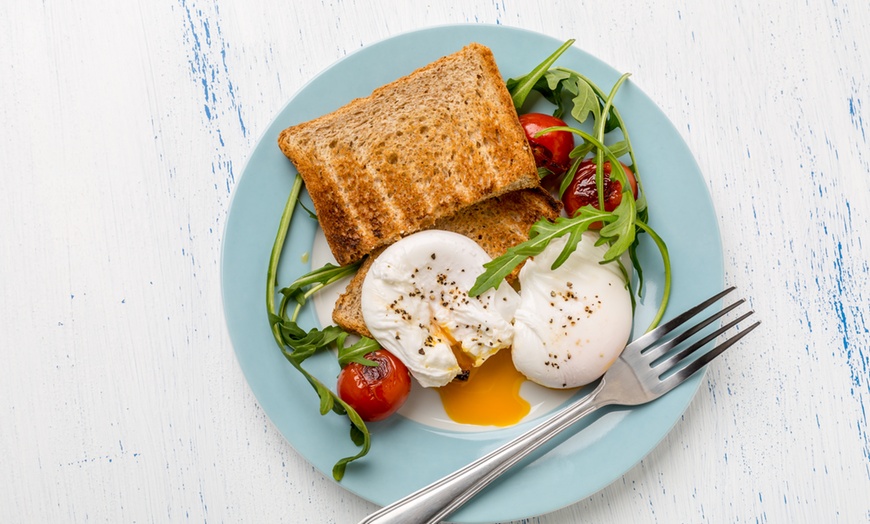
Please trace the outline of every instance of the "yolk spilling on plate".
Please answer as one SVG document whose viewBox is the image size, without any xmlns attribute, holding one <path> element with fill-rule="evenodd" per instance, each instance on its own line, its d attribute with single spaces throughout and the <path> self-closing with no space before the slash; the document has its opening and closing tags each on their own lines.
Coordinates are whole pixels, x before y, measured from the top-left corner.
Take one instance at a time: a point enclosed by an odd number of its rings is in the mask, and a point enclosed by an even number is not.
<svg viewBox="0 0 870 524">
<path fill-rule="evenodd" d="M 504 427 L 518 423 L 530 410 L 530 404 L 520 396 L 520 386 L 527 379 L 514 368 L 509 350 L 502 350 L 485 361 L 480 367 L 472 369 L 466 381 L 456 380 L 445 386 L 437 388 L 447 415 L 455 422 L 476 425 L 490 425 Z"/>
</svg>

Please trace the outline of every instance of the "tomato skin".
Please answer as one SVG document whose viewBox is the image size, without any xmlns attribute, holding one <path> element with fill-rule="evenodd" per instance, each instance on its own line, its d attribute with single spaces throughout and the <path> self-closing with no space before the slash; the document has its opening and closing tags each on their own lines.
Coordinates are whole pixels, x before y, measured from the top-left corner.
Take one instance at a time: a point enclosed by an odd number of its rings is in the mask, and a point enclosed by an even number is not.
<svg viewBox="0 0 870 524">
<path fill-rule="evenodd" d="M 366 421 L 378 421 L 389 417 L 403 405 L 411 389 L 411 378 L 406 366 L 390 352 L 381 349 L 365 355 L 367 359 L 378 362 L 379 366 L 367 366 L 354 362 L 345 366 L 339 374 L 337 388 L 339 397 L 348 404 Z"/>
<path fill-rule="evenodd" d="M 596 165 L 592 158 L 581 162 L 572 180 L 568 186 L 562 198 L 568 216 L 573 216 L 579 208 L 589 204 L 599 209 L 598 195 L 595 177 L 596 171 Z M 604 203 L 605 211 L 612 211 L 622 202 L 622 184 L 611 176 L 612 169 L 610 161 L 603 163 L 604 185 Z M 633 196 L 637 198 L 638 193 L 636 180 L 630 168 L 621 163 L 620 164 L 632 189 Z M 591 224 L 590 229 L 600 229 L 603 225 L 599 222 Z"/>
<path fill-rule="evenodd" d="M 527 113 L 518 116 L 535 158 L 536 166 L 546 168 L 557 176 L 561 176 L 570 166 L 571 160 L 568 155 L 574 147 L 574 139 L 573 134 L 567 131 L 554 131 L 535 137 L 538 132 L 551 127 L 568 125 L 563 121 L 550 115 L 539 113 Z"/>
</svg>

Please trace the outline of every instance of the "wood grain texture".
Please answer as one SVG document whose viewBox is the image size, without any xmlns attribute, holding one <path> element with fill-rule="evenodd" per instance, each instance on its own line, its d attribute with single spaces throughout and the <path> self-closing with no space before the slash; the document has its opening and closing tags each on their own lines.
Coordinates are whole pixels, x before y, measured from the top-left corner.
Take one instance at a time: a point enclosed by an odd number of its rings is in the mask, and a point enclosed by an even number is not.
<svg viewBox="0 0 870 524">
<path fill-rule="evenodd" d="M 614 1 L 606 3 L 432 0 L 420 6 L 410 2 L 173 0 L 129 3 L 14 0 L 0 3 L 0 156 L 4 196 L 0 211 L 0 470 L 7 482 L 0 496 L 0 522 L 355 522 L 374 508 L 315 471 L 284 441 L 259 408 L 236 363 L 224 324 L 219 284 L 221 237 L 233 189 L 254 144 L 279 108 L 315 73 L 362 46 L 415 28 L 461 22 L 513 25 L 567 39 L 632 77 L 672 120 L 695 154 L 713 197 L 722 232 L 727 281 L 741 288 L 763 320 L 763 329 L 712 366 L 702 389 L 680 422 L 656 450 L 614 484 L 580 503 L 527 522 L 864 522 L 870 520 L 870 330 L 870 155 L 869 3 L 856 1 L 796 4 L 739 0 L 720 3 Z"/>
</svg>

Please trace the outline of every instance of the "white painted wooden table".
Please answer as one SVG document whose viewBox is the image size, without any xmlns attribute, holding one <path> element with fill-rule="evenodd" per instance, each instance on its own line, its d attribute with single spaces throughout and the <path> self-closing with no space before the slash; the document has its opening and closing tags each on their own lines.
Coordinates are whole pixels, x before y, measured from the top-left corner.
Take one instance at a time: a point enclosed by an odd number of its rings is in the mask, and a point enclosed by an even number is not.
<svg viewBox="0 0 870 524">
<path fill-rule="evenodd" d="M 864 522 L 870 520 L 870 268 L 870 72 L 870 3 L 854 0 L 827 2 L 661 2 L 491 1 L 371 2 L 361 0 L 90 2 L 6 0 L 0 4 L 0 334 L 0 522 L 355 522 L 375 508 L 317 472 L 287 444 L 261 411 L 236 362 L 224 324 L 219 283 L 221 240 L 231 196 L 252 147 L 279 108 L 310 78 L 338 58 L 390 35 L 436 24 L 475 22 L 518 26 L 568 39 L 620 70 L 627 71 L 676 124 L 696 156 L 713 196 L 723 235 L 727 282 L 738 285 L 764 320 L 763 329 L 715 363 L 683 419 L 655 451 L 608 488 L 584 501 L 531 522 Z"/>
</svg>

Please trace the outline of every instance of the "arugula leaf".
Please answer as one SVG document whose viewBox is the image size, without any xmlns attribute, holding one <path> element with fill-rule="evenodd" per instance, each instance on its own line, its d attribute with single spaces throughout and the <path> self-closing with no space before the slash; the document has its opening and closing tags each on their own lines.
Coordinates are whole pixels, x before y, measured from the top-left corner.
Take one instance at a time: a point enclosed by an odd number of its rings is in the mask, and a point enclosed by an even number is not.
<svg viewBox="0 0 870 524">
<path fill-rule="evenodd" d="M 531 227 L 529 240 L 510 248 L 502 255 L 485 264 L 486 271 L 479 275 L 469 292 L 469 296 L 477 296 L 491 288 L 497 289 L 506 276 L 510 274 L 517 266 L 529 257 L 540 254 L 549 243 L 553 239 L 575 231 L 583 232 L 594 222 L 598 220 L 611 220 L 610 214 L 590 207 L 584 212 L 585 208 L 581 208 L 579 216 L 572 218 L 559 217 L 553 222 L 542 218 Z M 557 268 L 559 264 L 554 264 L 553 269 Z M 576 241 L 573 247 L 576 249 Z"/>
<path fill-rule="evenodd" d="M 595 122 L 600 119 L 600 112 L 599 99 L 592 88 L 587 81 L 577 76 L 569 75 L 561 81 L 563 88 L 573 95 L 572 101 L 573 105 L 570 115 L 582 125 L 591 113 Z"/>
<path fill-rule="evenodd" d="M 299 201 L 298 203 L 307 213 L 309 217 L 310 218 L 316 221 L 318 218 L 315 212 L 304 205 L 303 201 Z"/>
<path fill-rule="evenodd" d="M 351 423 L 353 429 L 351 434 L 353 442 L 362 448 L 357 454 L 339 459 L 333 468 L 333 476 L 337 482 L 343 478 L 347 464 L 365 456 L 370 449 L 371 437 L 365 423 L 353 408 L 340 399 L 340 397 L 302 367 L 302 362 L 319 350 L 325 348 L 339 337 L 343 331 L 335 326 L 329 326 L 322 330 L 312 329 L 309 333 L 303 330 L 292 320 L 284 319 L 272 325 L 277 328 L 281 334 L 283 342 L 281 348 L 283 354 L 291 364 L 309 382 L 320 398 L 320 414 L 325 415 L 331 411 L 337 414 L 347 416 Z"/>
<path fill-rule="evenodd" d="M 651 237 L 661 252 L 664 269 L 664 273 L 663 294 L 658 311 L 652 321 L 650 329 L 656 326 L 660 322 L 664 315 L 669 299 L 671 287 L 672 275 L 670 260 L 668 249 L 665 243 L 657 233 L 649 226 L 644 221 L 638 220 L 636 225 Z"/>
<path fill-rule="evenodd" d="M 302 188 L 303 182 L 301 176 L 297 174 L 280 220 L 277 235 L 270 254 L 269 263 L 267 269 L 266 304 L 267 312 L 271 320 L 275 315 L 275 294 L 278 266 L 283 248 L 290 226 L 295 206 Z M 275 323 L 271 323 L 274 338 L 279 346 L 283 348 L 283 342 L 277 329 Z"/>
<path fill-rule="evenodd" d="M 339 267 L 329 263 L 320 268 L 300 277 L 290 285 L 280 290 L 283 295 L 297 301 L 300 305 L 304 305 L 307 297 L 326 286 L 355 273 L 361 262 Z M 313 291 L 305 288 L 313 285 L 318 285 Z"/>
<path fill-rule="evenodd" d="M 602 238 L 607 240 L 610 245 L 604 256 L 605 261 L 613 260 L 620 256 L 623 252 L 627 251 L 630 245 L 634 242 L 636 234 L 636 207 L 630 189 L 627 193 L 623 192 L 621 203 L 610 213 L 616 218 L 607 224 L 606 222 L 599 232 Z"/>
<path fill-rule="evenodd" d="M 549 175 L 553 174 L 553 172 L 547 168 L 545 167 L 537 167 L 537 172 L 539 179 L 542 179 Z"/>
<path fill-rule="evenodd" d="M 342 402 L 343 405 L 347 407 L 347 415 L 351 422 L 350 433 L 351 441 L 362 449 L 355 455 L 343 458 L 336 462 L 332 472 L 335 479 L 340 481 L 344 474 L 347 466 L 350 462 L 364 457 L 370 449 L 371 441 L 370 435 L 361 417 L 351 408 Z"/>
<path fill-rule="evenodd" d="M 370 338 L 364 337 L 350 346 L 344 345 L 349 334 L 339 327 L 333 325 L 325 327 L 321 332 L 314 328 L 306 334 L 293 321 L 290 328 L 283 328 L 293 330 L 290 336 L 297 336 L 296 352 L 305 351 L 315 351 L 330 345 L 335 345 L 338 349 L 338 363 L 342 368 L 352 361 L 368 366 L 377 366 L 378 363 L 365 358 L 367 354 L 380 348 L 377 342 Z M 298 312 L 312 294 L 326 286 L 354 273 L 361 262 L 341 267 L 329 263 L 298 278 L 289 286 L 284 288 L 280 291 L 285 297 L 294 299 L 297 303 L 296 310 L 291 318 L 295 321 Z"/>
<path fill-rule="evenodd" d="M 576 40 L 570 39 L 564 43 L 551 55 L 527 74 L 522 77 L 514 79 L 509 79 L 506 84 L 512 98 L 515 108 L 519 110 L 539 80 L 549 69 L 555 62 Z"/>
<path fill-rule="evenodd" d="M 343 367 L 352 362 L 355 362 L 367 366 L 379 366 L 378 362 L 373 361 L 365 358 L 366 355 L 381 348 L 376 340 L 366 337 L 362 337 L 359 341 L 349 346 L 344 346 L 344 337 L 339 342 L 338 361 L 340 366 Z"/>
<path fill-rule="evenodd" d="M 327 349 L 336 342 L 344 331 L 336 326 L 328 326 L 322 330 L 315 328 L 307 332 L 303 330 L 297 325 L 295 321 L 288 319 L 282 319 L 279 326 L 284 343 L 294 350 L 287 355 L 288 358 L 300 364 L 320 350 Z"/>
<path fill-rule="evenodd" d="M 486 271 L 477 277 L 476 281 L 467 294 L 472 297 L 477 296 L 490 289 L 497 289 L 504 280 L 516 267 L 530 256 L 540 253 L 546 245 L 541 246 L 539 251 L 527 255 L 516 251 L 524 244 L 520 244 L 511 248 L 504 254 L 483 265 Z"/>
<path fill-rule="evenodd" d="M 628 153 L 633 167 L 637 165 L 633 151 L 630 146 L 630 142 L 627 129 L 625 123 L 616 107 L 613 105 L 607 113 L 606 121 L 604 127 L 604 132 L 608 133 L 618 128 L 622 131 L 624 139 L 629 145 L 629 149 Z M 576 71 L 560 66 L 553 69 L 563 74 L 575 76 L 585 81 L 593 90 L 601 101 L 605 100 L 609 97 L 604 91 L 588 78 Z M 636 168 L 633 172 L 637 175 Z M 619 83 L 623 81 L 621 77 Z M 638 178 L 638 183 L 640 183 L 640 178 Z M 644 193 L 640 192 L 641 196 Z"/>
<path fill-rule="evenodd" d="M 609 145 L 608 147 L 615 157 L 616 156 L 618 158 L 623 156 L 628 153 L 629 149 L 628 143 L 624 140 Z"/>
<path fill-rule="evenodd" d="M 534 85 L 533 90 L 538 92 L 547 100 L 556 106 L 552 116 L 561 119 L 564 115 L 567 107 L 563 93 L 563 88 L 562 81 L 570 76 L 570 74 L 561 72 L 551 69 Z"/>
<path fill-rule="evenodd" d="M 281 292 L 283 296 L 279 311 L 276 311 L 275 296 L 278 264 L 292 219 L 293 212 L 303 185 L 301 177 L 297 174 L 279 223 L 276 239 L 271 252 L 267 270 L 266 309 L 274 339 L 287 360 L 310 384 L 320 398 L 320 415 L 325 415 L 331 411 L 339 415 L 346 416 L 351 424 L 351 439 L 361 449 L 354 455 L 339 459 L 333 467 L 333 476 L 337 482 L 342 479 L 348 464 L 365 456 L 370 450 L 371 436 L 363 420 L 353 408 L 341 400 L 338 395 L 303 368 L 302 363 L 317 352 L 335 345 L 349 354 L 352 361 L 366 361 L 369 365 L 376 364 L 358 355 L 356 351 L 370 343 L 370 339 L 365 339 L 345 349 L 344 343 L 348 334 L 336 326 L 328 326 L 320 330 L 315 328 L 307 332 L 297 325 L 296 319 L 305 301 L 318 290 L 353 272 L 357 268 L 350 266 L 339 268 L 331 264 L 302 276 Z M 289 300 L 296 300 L 296 308 L 291 316 L 286 316 L 286 307 Z"/>
</svg>

